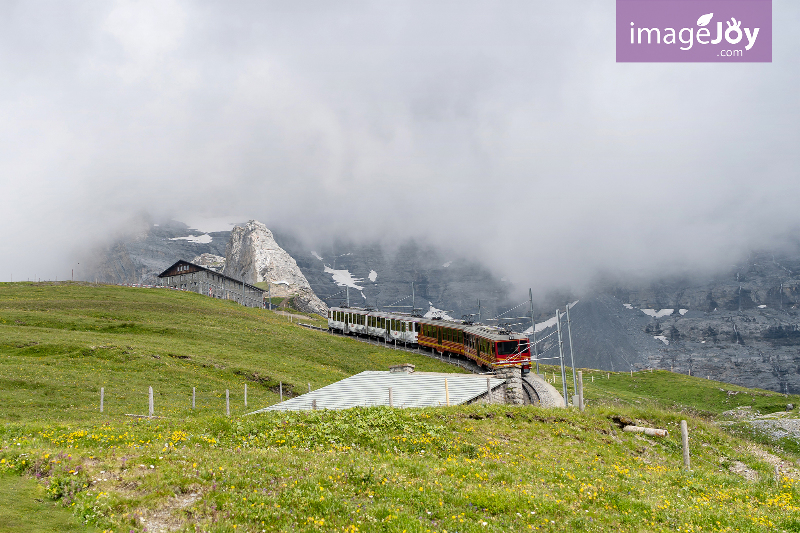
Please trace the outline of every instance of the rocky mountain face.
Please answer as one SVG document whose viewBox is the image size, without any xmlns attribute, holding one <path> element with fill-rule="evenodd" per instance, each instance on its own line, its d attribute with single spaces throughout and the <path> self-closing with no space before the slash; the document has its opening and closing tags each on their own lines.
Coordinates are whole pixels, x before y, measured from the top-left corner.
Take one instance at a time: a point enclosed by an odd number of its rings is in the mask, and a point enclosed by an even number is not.
<svg viewBox="0 0 800 533">
<path fill-rule="evenodd" d="M 208 253 L 204 253 L 193 258 L 190 262 L 221 273 L 223 272 L 225 266 L 226 258 L 224 257 Z"/>
<path fill-rule="evenodd" d="M 282 247 L 294 257 L 315 292 L 330 305 L 344 305 L 349 297 L 350 305 L 376 307 L 387 310 L 411 312 L 413 307 L 421 314 L 438 309 L 456 318 L 479 312 L 479 299 L 482 319 L 492 318 L 519 302 L 510 305 L 512 285 L 496 276 L 479 262 L 412 239 L 406 240 L 392 247 L 376 243 L 357 243 L 340 240 L 312 250 L 289 234 L 275 230 L 275 237 Z M 515 325 L 517 331 L 528 327 L 529 323 Z"/>
<path fill-rule="evenodd" d="M 754 253 L 727 272 L 701 280 L 682 278 L 665 279 L 646 284 L 605 283 L 592 294 L 581 298 L 571 310 L 576 366 L 612 370 L 661 368 L 751 387 L 759 387 L 786 393 L 800 393 L 800 271 L 800 251 L 777 253 Z M 539 347 L 546 349 L 555 338 L 551 337 Z M 539 338 L 551 332 L 553 327 L 537 334 Z"/>
<path fill-rule="evenodd" d="M 478 313 L 478 299 L 483 319 L 491 318 L 508 309 L 510 284 L 498 278 L 476 261 L 450 255 L 434 247 L 409 240 L 391 250 L 377 243 L 362 244 L 340 241 L 313 249 L 287 231 L 278 229 L 272 232 L 272 244 L 266 236 L 242 228 L 208 233 L 195 230 L 178 221 L 156 222 L 148 219 L 131 235 L 96 251 L 94 263 L 84 274 L 85 278 L 106 283 L 139 284 L 155 284 L 159 273 L 181 258 L 217 270 L 224 268 L 232 235 L 236 233 L 231 252 L 237 259 L 227 272 L 237 278 L 248 270 L 253 279 L 258 280 L 258 256 L 245 250 L 259 239 L 270 249 L 281 248 L 294 261 L 313 292 L 328 305 L 346 304 L 348 294 L 352 306 L 369 306 L 410 312 L 412 304 L 412 281 L 414 285 L 413 305 L 423 314 L 433 307 L 458 318 L 465 314 Z M 280 292 L 277 282 L 291 280 L 294 275 L 276 274 L 274 290 Z M 279 264 L 289 264 L 289 260 L 282 260 Z"/>
<path fill-rule="evenodd" d="M 286 297 L 292 296 L 298 309 L 327 316 L 328 306 L 317 297 L 294 259 L 276 243 L 272 233 L 263 223 L 252 220 L 245 224 L 235 227 L 232 231 L 227 245 L 223 274 L 236 279 L 241 279 L 250 284 L 269 284 L 271 296 Z"/>
<path fill-rule="evenodd" d="M 139 284 L 152 285 L 157 283 L 157 276 L 169 266 L 181 259 L 190 260 L 199 256 L 218 257 L 225 255 L 226 246 L 230 236 L 230 231 L 205 233 L 193 230 L 183 223 L 176 221 L 160 221 L 156 224 L 153 220 L 145 219 L 129 234 L 108 245 L 95 250 L 91 256 L 82 261 L 87 267 L 83 274 L 86 280 L 115 284 Z"/>
</svg>

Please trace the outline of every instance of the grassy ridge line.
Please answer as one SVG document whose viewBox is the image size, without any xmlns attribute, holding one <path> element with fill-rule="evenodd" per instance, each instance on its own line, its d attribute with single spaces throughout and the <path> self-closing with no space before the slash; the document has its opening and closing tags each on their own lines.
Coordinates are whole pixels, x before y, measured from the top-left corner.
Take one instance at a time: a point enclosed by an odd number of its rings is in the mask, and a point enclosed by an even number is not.
<svg viewBox="0 0 800 533">
<path fill-rule="evenodd" d="M 0 418 L 8 420 L 79 420 L 98 416 L 100 387 L 105 387 L 107 414 L 147 413 L 147 388 L 153 385 L 156 397 L 156 415 L 190 416 L 191 387 L 197 387 L 199 408 L 223 413 L 225 388 L 231 390 L 232 414 L 240 414 L 278 401 L 278 383 L 283 381 L 285 395 L 305 393 L 309 382 L 315 389 L 367 369 L 387 369 L 392 364 L 409 361 L 426 371 L 454 371 L 450 366 L 420 355 L 383 349 L 299 327 L 281 315 L 187 292 L 110 286 L 89 286 L 69 283 L 53 284 L 16 283 L 0 285 Z M 243 384 L 248 383 L 248 410 L 243 406 Z"/>
</svg>

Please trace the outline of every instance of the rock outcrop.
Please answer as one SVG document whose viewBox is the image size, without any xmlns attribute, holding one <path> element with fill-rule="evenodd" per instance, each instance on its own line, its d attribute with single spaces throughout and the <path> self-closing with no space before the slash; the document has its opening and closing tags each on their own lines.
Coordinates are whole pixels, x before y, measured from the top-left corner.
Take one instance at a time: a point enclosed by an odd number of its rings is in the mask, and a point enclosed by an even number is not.
<svg viewBox="0 0 800 533">
<path fill-rule="evenodd" d="M 226 261 L 225 257 L 209 253 L 204 253 L 197 256 L 190 261 L 197 265 L 219 272 L 223 272 Z"/>
<path fill-rule="evenodd" d="M 253 284 L 269 284 L 272 296 L 293 298 L 295 307 L 302 311 L 327 315 L 327 305 L 317 297 L 295 261 L 286 251 L 277 244 L 271 231 L 263 224 L 253 219 L 245 224 L 236 227 L 232 230 L 226 250 L 225 264 L 223 274 Z"/>
</svg>

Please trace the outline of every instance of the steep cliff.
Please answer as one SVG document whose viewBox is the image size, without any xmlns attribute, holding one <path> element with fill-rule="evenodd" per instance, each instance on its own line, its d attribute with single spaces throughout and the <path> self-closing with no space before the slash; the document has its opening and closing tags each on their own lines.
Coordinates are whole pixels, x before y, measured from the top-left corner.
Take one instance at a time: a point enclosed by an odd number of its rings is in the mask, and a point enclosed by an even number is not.
<svg viewBox="0 0 800 533">
<path fill-rule="evenodd" d="M 771 253 L 753 253 L 729 270 L 702 277 L 688 275 L 638 283 L 626 281 L 605 282 L 593 292 L 582 296 L 571 312 L 576 366 L 612 370 L 660 368 L 747 386 L 764 388 L 784 393 L 798 393 L 800 387 L 800 249 Z M 540 344 L 540 350 L 553 346 L 546 356 L 558 355 L 553 336 Z M 536 333 L 540 339 L 553 331 L 552 327 Z M 566 355 L 570 357 L 569 340 L 565 337 Z"/>
<path fill-rule="evenodd" d="M 238 226 L 232 230 L 226 250 L 225 265 L 223 271 L 225 275 L 254 284 L 268 283 L 273 296 L 294 297 L 294 303 L 297 308 L 303 311 L 327 315 L 327 305 L 317 297 L 294 259 L 282 248 L 277 244 L 271 231 L 262 223 L 253 220 Z"/>
</svg>

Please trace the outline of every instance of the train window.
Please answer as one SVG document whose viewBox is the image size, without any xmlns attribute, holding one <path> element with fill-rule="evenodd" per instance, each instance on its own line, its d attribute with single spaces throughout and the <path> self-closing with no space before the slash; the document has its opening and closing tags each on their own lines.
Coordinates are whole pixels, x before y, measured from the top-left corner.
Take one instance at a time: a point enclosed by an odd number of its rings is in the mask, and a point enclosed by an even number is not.
<svg viewBox="0 0 800 533">
<path fill-rule="evenodd" d="M 386 320 L 385 318 L 381 318 L 380 320 L 381 326 L 380 324 L 381 329 L 386 329 Z"/>
<path fill-rule="evenodd" d="M 406 331 L 406 327 L 407 325 L 404 321 L 401 326 L 401 331 L 404 332 Z"/>
<path fill-rule="evenodd" d="M 498 355 L 508 355 L 512 354 L 516 352 L 518 347 L 518 341 L 511 341 L 507 342 L 502 342 L 497 344 L 498 350 Z"/>
<path fill-rule="evenodd" d="M 390 329 L 394 331 L 395 329 L 396 331 L 396 326 L 395 321 L 396 320 L 392 319 L 390 321 Z"/>
</svg>

